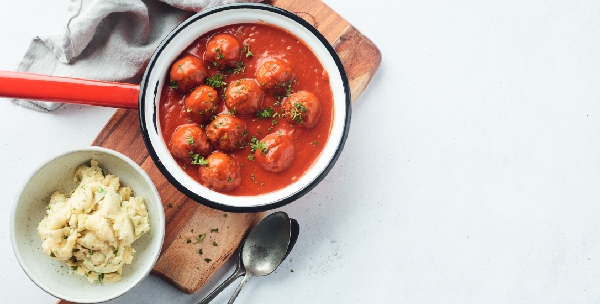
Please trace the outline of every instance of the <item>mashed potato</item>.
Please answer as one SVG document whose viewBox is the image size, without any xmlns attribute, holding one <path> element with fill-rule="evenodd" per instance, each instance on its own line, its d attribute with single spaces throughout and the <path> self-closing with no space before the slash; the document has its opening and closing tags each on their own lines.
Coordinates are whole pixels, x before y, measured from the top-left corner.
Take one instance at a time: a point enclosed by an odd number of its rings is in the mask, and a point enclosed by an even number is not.
<svg viewBox="0 0 600 304">
<path fill-rule="evenodd" d="M 91 160 L 91 167 L 83 165 L 77 168 L 74 179 L 79 185 L 67 195 L 58 191 L 52 193 L 45 217 L 40 222 L 38 226 L 38 234 L 43 242 L 42 246 L 44 253 L 66 263 L 69 267 L 71 272 L 87 277 L 90 282 L 115 282 L 120 280 L 123 266 L 131 263 L 135 252 L 131 244 L 150 229 L 148 213 L 142 197 L 134 197 L 131 188 L 120 186 L 119 177 L 105 173 L 98 165 L 97 161 Z"/>
</svg>

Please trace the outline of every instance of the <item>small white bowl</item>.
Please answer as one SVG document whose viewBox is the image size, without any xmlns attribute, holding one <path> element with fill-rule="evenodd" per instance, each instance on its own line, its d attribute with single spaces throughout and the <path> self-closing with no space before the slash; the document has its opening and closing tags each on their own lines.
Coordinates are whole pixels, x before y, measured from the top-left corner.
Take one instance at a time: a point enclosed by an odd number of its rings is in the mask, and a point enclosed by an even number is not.
<svg viewBox="0 0 600 304">
<path fill-rule="evenodd" d="M 10 227 L 11 240 L 14 252 L 22 268 L 34 283 L 53 296 L 76 303 L 94 303 L 107 301 L 122 295 L 143 280 L 149 273 L 159 257 L 165 233 L 165 223 L 164 212 L 159 195 L 152 181 L 142 168 L 126 156 L 116 151 L 99 147 L 87 147 L 67 151 L 41 164 L 20 190 L 12 209 Z M 100 167 L 112 174 L 120 177 L 121 185 L 129 186 L 136 196 L 144 197 L 150 220 L 150 231 L 134 242 L 132 246 L 136 251 L 131 265 L 125 265 L 121 281 L 113 283 L 90 283 L 85 277 L 70 273 L 67 265 L 44 254 L 41 247 L 42 242 L 37 233 L 38 222 L 44 217 L 50 196 L 55 190 L 68 191 L 76 186 L 73 180 L 76 168 L 83 164 L 89 165 L 91 159 L 97 160 Z"/>
</svg>

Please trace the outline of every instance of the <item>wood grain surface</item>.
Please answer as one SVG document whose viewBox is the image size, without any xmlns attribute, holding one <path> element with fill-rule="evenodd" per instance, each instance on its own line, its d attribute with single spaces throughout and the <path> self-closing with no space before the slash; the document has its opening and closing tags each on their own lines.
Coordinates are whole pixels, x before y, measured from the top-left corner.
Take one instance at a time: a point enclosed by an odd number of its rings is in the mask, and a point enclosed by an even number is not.
<svg viewBox="0 0 600 304">
<path fill-rule="evenodd" d="M 140 133 L 137 111 L 120 109 L 111 118 L 92 144 L 116 150 L 130 157 L 136 162 L 149 174 L 160 194 L 165 209 L 166 225 L 166 235 L 160 258 L 151 272 L 166 280 L 185 293 L 193 293 L 200 289 L 208 280 L 230 257 L 252 227 L 263 217 L 265 213 L 230 213 L 208 208 L 188 198 L 172 186 L 158 170 L 149 156 Z M 381 63 L 381 53 L 375 45 L 344 19 L 320 0 L 275 0 L 264 2 L 282 8 L 297 14 L 317 28 L 333 46 L 341 59 L 349 79 L 353 103 L 369 83 Z M 197 242 L 200 234 L 205 234 L 204 238 Z M 218 229 L 218 232 L 211 232 L 211 229 Z M 202 254 L 198 253 L 202 248 Z"/>
</svg>

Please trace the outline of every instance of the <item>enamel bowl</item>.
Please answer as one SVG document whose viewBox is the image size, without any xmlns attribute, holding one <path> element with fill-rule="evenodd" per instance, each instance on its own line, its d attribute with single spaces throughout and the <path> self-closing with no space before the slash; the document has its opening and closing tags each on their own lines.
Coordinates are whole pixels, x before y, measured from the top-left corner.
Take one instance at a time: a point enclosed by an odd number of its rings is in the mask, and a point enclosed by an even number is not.
<svg viewBox="0 0 600 304">
<path fill-rule="evenodd" d="M 125 155 L 109 149 L 98 147 L 87 147 L 67 151 L 50 159 L 39 165 L 24 184 L 17 196 L 12 209 L 10 225 L 10 235 L 15 256 L 25 272 L 34 283 L 53 296 L 75 303 L 90 303 L 103 302 L 118 297 L 134 287 L 147 276 L 159 257 L 165 233 L 165 221 L 163 209 L 159 195 L 153 183 L 143 169 Z M 124 266 L 122 280 L 114 283 L 90 283 L 85 277 L 69 273 L 67 265 L 46 255 L 42 249 L 42 242 L 37 233 L 38 224 L 44 217 L 51 194 L 57 190 L 67 192 L 77 186 L 73 179 L 77 166 L 89 164 L 91 159 L 95 159 L 104 170 L 120 178 L 121 185 L 129 186 L 133 191 L 135 196 L 143 196 L 149 214 L 150 230 L 131 245 L 136 251 L 132 264 Z"/>
<path fill-rule="evenodd" d="M 164 176 L 179 190 L 194 200 L 213 208 L 234 212 L 256 212 L 280 207 L 297 199 L 315 187 L 328 173 L 341 153 L 349 130 L 351 109 L 351 99 L 348 80 L 340 59 L 331 45 L 314 27 L 298 16 L 282 9 L 262 4 L 237 4 L 222 6 L 196 14 L 174 29 L 157 48 L 149 63 L 141 83 L 139 110 L 141 129 L 146 145 L 153 160 Z M 161 134 L 161 127 L 159 123 L 159 103 L 162 85 L 167 81 L 167 73 L 173 61 L 196 39 L 209 31 L 228 25 L 240 23 L 264 23 L 285 29 L 304 41 L 313 51 L 329 74 L 334 102 L 334 117 L 329 139 L 323 151 L 311 168 L 293 184 L 274 192 L 256 196 L 232 196 L 213 191 L 201 185 L 186 174 L 173 159 Z"/>
</svg>

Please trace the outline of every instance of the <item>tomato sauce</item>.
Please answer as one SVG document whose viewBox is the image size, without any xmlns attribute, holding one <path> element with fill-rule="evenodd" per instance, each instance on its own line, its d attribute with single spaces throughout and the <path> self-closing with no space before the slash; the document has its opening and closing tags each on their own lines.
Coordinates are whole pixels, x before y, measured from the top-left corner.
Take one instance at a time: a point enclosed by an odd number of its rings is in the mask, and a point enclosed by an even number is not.
<svg viewBox="0 0 600 304">
<path fill-rule="evenodd" d="M 255 24 L 236 24 L 217 29 L 200 37 L 183 52 L 180 57 L 189 54 L 203 59 L 208 39 L 219 33 L 228 33 L 235 36 L 243 48 L 239 61 L 244 63 L 238 65 L 237 73 L 233 71 L 226 73 L 219 72 L 210 62 L 205 61 L 208 78 L 218 73 L 225 74 L 223 82 L 228 83 L 245 78 L 255 78 L 256 71 L 268 58 L 280 58 L 290 63 L 294 77 L 291 87 L 291 91 L 307 90 L 318 98 L 321 105 L 321 114 L 312 128 L 305 128 L 290 123 L 282 117 L 259 118 L 255 115 L 244 117 L 234 114 L 246 123 L 248 134 L 245 139 L 246 145 L 233 151 L 225 152 L 233 157 L 240 165 L 241 184 L 226 194 L 236 196 L 250 196 L 268 193 L 286 187 L 302 176 L 310 168 L 321 153 L 329 137 L 333 119 L 333 97 L 327 72 L 309 47 L 297 37 L 282 29 L 270 25 L 259 23 Z M 286 134 L 293 141 L 295 154 L 290 166 L 281 172 L 268 172 L 248 157 L 251 153 L 250 140 L 253 136 L 260 140 L 270 133 Z M 185 96 L 170 86 L 167 80 L 162 89 L 160 104 L 160 121 L 163 137 L 167 146 L 176 128 L 182 124 L 198 123 L 194 114 L 186 111 L 183 100 Z M 285 99 L 285 92 L 276 92 L 272 90 L 264 90 L 265 95 L 262 108 L 273 108 L 275 113 L 283 113 L 281 101 Z M 198 166 L 186 161 L 176 159 L 181 168 L 192 178 L 201 183 Z M 218 107 L 214 114 L 229 112 L 223 101 L 224 88 L 218 88 Z M 207 122 L 203 122 L 202 129 L 206 128 Z"/>
</svg>

